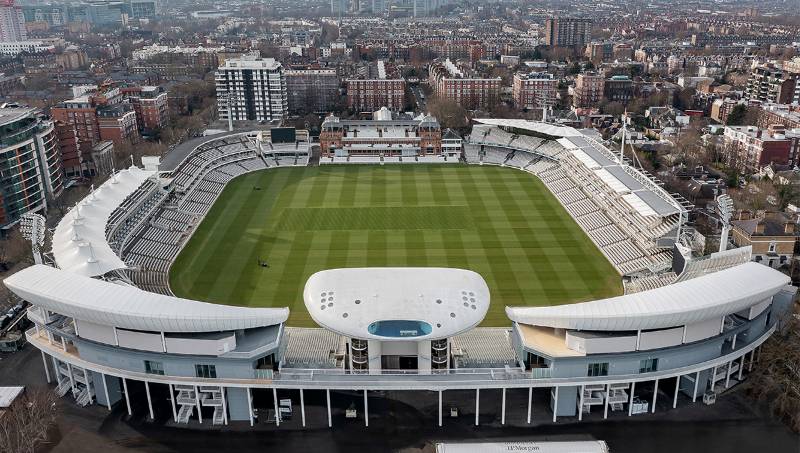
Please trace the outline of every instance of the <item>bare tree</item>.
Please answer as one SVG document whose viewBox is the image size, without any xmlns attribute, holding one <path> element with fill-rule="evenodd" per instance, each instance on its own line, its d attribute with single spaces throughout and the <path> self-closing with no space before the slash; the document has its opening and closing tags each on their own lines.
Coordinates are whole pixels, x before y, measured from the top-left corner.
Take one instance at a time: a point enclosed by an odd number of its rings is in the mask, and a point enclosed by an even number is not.
<svg viewBox="0 0 800 453">
<path fill-rule="evenodd" d="M 55 394 L 47 388 L 29 389 L 13 404 L 11 408 L 0 416 L 0 453 L 34 453 L 41 444 L 46 441 L 49 428 L 55 423 L 57 416 L 57 400 Z"/>
<path fill-rule="evenodd" d="M 780 330 L 761 346 L 758 363 L 748 381 L 747 387 L 750 394 L 759 401 L 767 402 L 772 412 L 778 417 L 783 420 L 796 432 L 800 431 L 800 319 L 795 315 L 791 315 L 784 324 Z"/>
</svg>

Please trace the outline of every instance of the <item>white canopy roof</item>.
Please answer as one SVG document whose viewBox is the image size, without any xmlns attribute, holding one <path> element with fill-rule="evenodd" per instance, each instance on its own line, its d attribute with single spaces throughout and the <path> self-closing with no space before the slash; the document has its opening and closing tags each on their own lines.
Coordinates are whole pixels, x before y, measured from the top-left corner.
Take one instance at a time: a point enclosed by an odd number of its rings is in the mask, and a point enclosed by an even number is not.
<svg viewBox="0 0 800 453">
<path fill-rule="evenodd" d="M 758 263 L 749 262 L 732 268 L 648 291 L 606 299 L 576 304 L 547 307 L 506 307 L 506 313 L 512 321 L 537 326 L 582 330 L 621 331 L 675 327 L 705 321 L 741 311 L 769 298 L 790 283 L 790 279 L 780 272 Z"/>
<path fill-rule="evenodd" d="M 67 271 L 43 265 L 36 265 L 20 271 L 4 280 L 5 285 L 17 295 L 35 305 L 76 319 L 103 325 L 129 329 L 160 332 L 181 332 L 188 333 L 226 331 L 261 327 L 279 324 L 288 320 L 289 308 L 250 308 L 219 305 L 147 292 L 134 287 L 126 286 L 78 275 Z"/>
<path fill-rule="evenodd" d="M 478 123 L 490 125 L 509 127 L 526 130 L 537 133 L 554 137 L 559 137 L 582 136 L 581 132 L 572 127 L 555 125 L 542 122 L 519 119 L 473 119 Z"/>
<path fill-rule="evenodd" d="M 132 167 L 117 173 L 69 211 L 57 225 L 52 241 L 52 251 L 58 267 L 79 275 L 90 276 L 99 276 L 116 269 L 126 268 L 126 264 L 116 255 L 107 242 L 105 231 L 110 214 L 149 177 L 156 173 L 142 170 L 137 167 Z"/>
<path fill-rule="evenodd" d="M 448 268 L 347 268 L 321 271 L 312 275 L 307 281 L 304 291 L 304 302 L 312 318 L 323 327 L 352 338 L 391 341 L 427 340 L 451 337 L 478 325 L 484 318 L 490 303 L 489 289 L 483 278 L 473 271 Z M 370 327 L 374 322 L 391 321 L 420 321 L 430 326 L 430 333 L 424 333 L 424 328 L 412 335 L 392 337 L 370 333 Z"/>
</svg>

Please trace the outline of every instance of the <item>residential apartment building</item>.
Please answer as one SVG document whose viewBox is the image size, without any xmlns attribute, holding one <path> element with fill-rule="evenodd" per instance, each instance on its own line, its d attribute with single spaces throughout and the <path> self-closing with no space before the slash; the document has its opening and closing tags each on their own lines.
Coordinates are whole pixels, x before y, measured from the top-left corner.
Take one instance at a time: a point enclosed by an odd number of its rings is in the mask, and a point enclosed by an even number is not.
<svg viewBox="0 0 800 453">
<path fill-rule="evenodd" d="M 793 219 L 781 212 L 768 212 L 759 217 L 754 216 L 749 212 L 739 212 L 736 220 L 732 220 L 731 240 L 739 247 L 752 246 L 752 259 L 773 268 L 777 268 L 790 264 L 793 259 L 797 235 Z"/>
<path fill-rule="evenodd" d="M 491 78 L 481 77 L 473 73 L 467 68 L 458 66 L 449 59 L 432 63 L 429 68 L 429 82 L 435 94 L 446 99 L 450 99 L 465 108 L 471 110 L 491 107 L 499 101 L 501 81 L 500 77 Z"/>
<path fill-rule="evenodd" d="M 2 0 L 0 3 L 0 42 L 4 43 L 25 41 L 28 39 L 27 35 L 27 31 L 25 27 L 25 20 L 21 6 L 16 6 L 14 0 Z"/>
<path fill-rule="evenodd" d="M 757 101 L 783 104 L 787 104 L 792 102 L 795 96 L 795 88 L 799 74 L 793 74 L 786 72 L 782 69 L 770 64 L 756 67 L 752 69 L 747 84 L 745 92 L 745 97 L 751 101 Z"/>
<path fill-rule="evenodd" d="M 122 89 L 129 103 L 133 106 L 138 126 L 141 130 L 148 131 L 154 131 L 160 129 L 168 124 L 169 120 L 169 111 L 168 94 L 164 88 L 155 86 L 137 86 Z"/>
<path fill-rule="evenodd" d="M 111 141 L 115 143 L 119 143 L 126 141 L 134 144 L 139 142 L 140 138 L 138 130 L 137 116 L 132 104 L 127 103 L 115 104 L 117 105 L 104 106 L 97 109 L 97 125 L 99 136 L 101 141 Z"/>
<path fill-rule="evenodd" d="M 576 79 L 576 83 L 573 94 L 573 107 L 578 108 L 588 108 L 597 107 L 604 95 L 604 89 L 606 80 L 604 76 L 590 71 L 589 73 L 579 74 Z"/>
<path fill-rule="evenodd" d="M 605 81 L 604 84 L 603 91 L 605 98 L 612 102 L 618 102 L 626 105 L 633 99 L 634 93 L 634 88 L 633 81 L 628 76 L 620 75 L 615 75 Z"/>
<path fill-rule="evenodd" d="M 287 84 L 288 108 L 291 113 L 302 113 L 323 112 L 333 110 L 339 98 L 340 79 L 335 69 L 301 69 L 297 70 L 285 70 Z"/>
<path fill-rule="evenodd" d="M 547 73 L 518 73 L 514 75 L 512 87 L 512 93 L 515 105 L 518 109 L 531 109 L 552 107 L 556 104 L 557 88 L 558 81 L 554 78 L 553 74 Z"/>
<path fill-rule="evenodd" d="M 758 121 L 757 125 L 761 128 L 765 129 L 775 125 L 781 125 L 787 130 L 800 129 L 800 107 L 791 108 L 791 106 L 783 104 L 763 104 L 760 108 Z"/>
<path fill-rule="evenodd" d="M 783 126 L 773 126 L 768 129 L 762 129 L 756 126 L 726 126 L 723 135 L 723 147 L 724 157 L 728 165 L 748 174 L 756 173 L 763 167 L 770 164 L 786 165 L 796 163 L 798 151 L 798 137 L 787 132 Z"/>
<path fill-rule="evenodd" d="M 13 225 L 26 213 L 47 210 L 47 201 L 60 195 L 63 189 L 63 174 L 57 136 L 52 122 L 43 118 L 35 108 L 0 108 L 0 229 L 5 229 Z"/>
<path fill-rule="evenodd" d="M 578 18 L 556 17 L 546 19 L 545 24 L 545 32 L 544 41 L 547 46 L 560 47 L 581 47 L 586 45 L 591 39 L 591 34 L 592 20 L 587 18 Z"/>
<path fill-rule="evenodd" d="M 392 111 L 401 111 L 405 104 L 405 93 L 406 83 L 393 69 L 382 60 L 378 60 L 376 64 L 368 66 L 366 75 L 356 78 L 347 79 L 346 83 L 347 91 L 347 104 L 350 109 L 361 112 L 378 110 L 382 107 L 386 107 Z"/>
<path fill-rule="evenodd" d="M 220 119 L 238 121 L 279 121 L 285 119 L 288 115 L 288 98 L 286 77 L 281 63 L 272 58 L 264 58 L 247 56 L 236 59 L 229 59 L 217 69 L 215 76 L 218 110 Z"/>
</svg>

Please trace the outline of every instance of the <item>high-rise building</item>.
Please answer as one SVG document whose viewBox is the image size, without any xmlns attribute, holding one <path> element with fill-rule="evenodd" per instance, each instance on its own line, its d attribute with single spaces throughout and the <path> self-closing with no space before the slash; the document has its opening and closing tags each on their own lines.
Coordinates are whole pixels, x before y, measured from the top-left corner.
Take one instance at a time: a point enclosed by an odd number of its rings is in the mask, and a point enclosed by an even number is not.
<svg viewBox="0 0 800 453">
<path fill-rule="evenodd" d="M 55 132 L 53 122 L 42 118 L 34 108 L 0 108 L 0 139 L 3 143 L 3 148 L 0 152 L 0 228 L 7 228 L 17 222 L 24 213 L 46 210 L 48 200 L 56 197 L 63 191 L 63 174 L 57 136 Z"/>
<path fill-rule="evenodd" d="M 589 73 L 579 74 L 576 80 L 576 84 L 573 95 L 573 106 L 576 108 L 588 108 L 597 107 L 604 95 L 605 76 L 591 72 Z"/>
<path fill-rule="evenodd" d="M 158 16 L 158 4 L 157 0 L 129 0 L 129 6 L 132 19 L 133 18 L 152 18 Z"/>
<path fill-rule="evenodd" d="M 549 46 L 568 47 L 584 46 L 591 40 L 591 34 L 592 20 L 587 18 L 579 18 L 557 17 L 546 19 L 545 26 L 545 44 Z"/>
<path fill-rule="evenodd" d="M 524 109 L 544 108 L 553 106 L 556 102 L 557 80 L 549 73 L 518 73 L 514 75 L 512 90 L 514 102 L 517 108 Z"/>
<path fill-rule="evenodd" d="M 27 32 L 25 26 L 25 18 L 21 7 L 15 5 L 14 0 L 0 0 L 0 42 L 15 42 L 27 40 Z"/>
<path fill-rule="evenodd" d="M 215 79 L 219 116 L 221 120 L 246 121 L 267 121 L 282 120 L 288 116 L 288 98 L 286 77 L 281 63 L 272 58 L 263 58 L 248 56 L 237 59 L 228 59 L 216 72 Z"/>
</svg>

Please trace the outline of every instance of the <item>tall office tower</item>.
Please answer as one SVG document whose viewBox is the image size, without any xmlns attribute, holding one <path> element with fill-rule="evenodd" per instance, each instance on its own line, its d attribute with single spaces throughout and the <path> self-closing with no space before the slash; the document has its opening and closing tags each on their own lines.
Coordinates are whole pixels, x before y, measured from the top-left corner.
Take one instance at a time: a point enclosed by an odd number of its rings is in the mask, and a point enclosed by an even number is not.
<svg viewBox="0 0 800 453">
<path fill-rule="evenodd" d="M 0 0 L 0 42 L 6 42 L 23 41 L 27 40 L 27 32 L 25 26 L 25 21 L 23 12 L 21 7 L 15 5 L 13 0 Z"/>
<path fill-rule="evenodd" d="M 587 45 L 591 38 L 591 34 L 592 20 L 587 18 L 579 18 L 557 17 L 546 19 L 545 28 L 545 44 L 549 46 L 571 47 Z"/>
<path fill-rule="evenodd" d="M 220 119 L 226 120 L 230 118 L 234 121 L 266 121 L 281 120 L 287 117 L 288 111 L 287 81 L 282 65 L 273 58 L 244 57 L 237 59 L 228 59 L 215 73 L 218 108 Z"/>
</svg>

